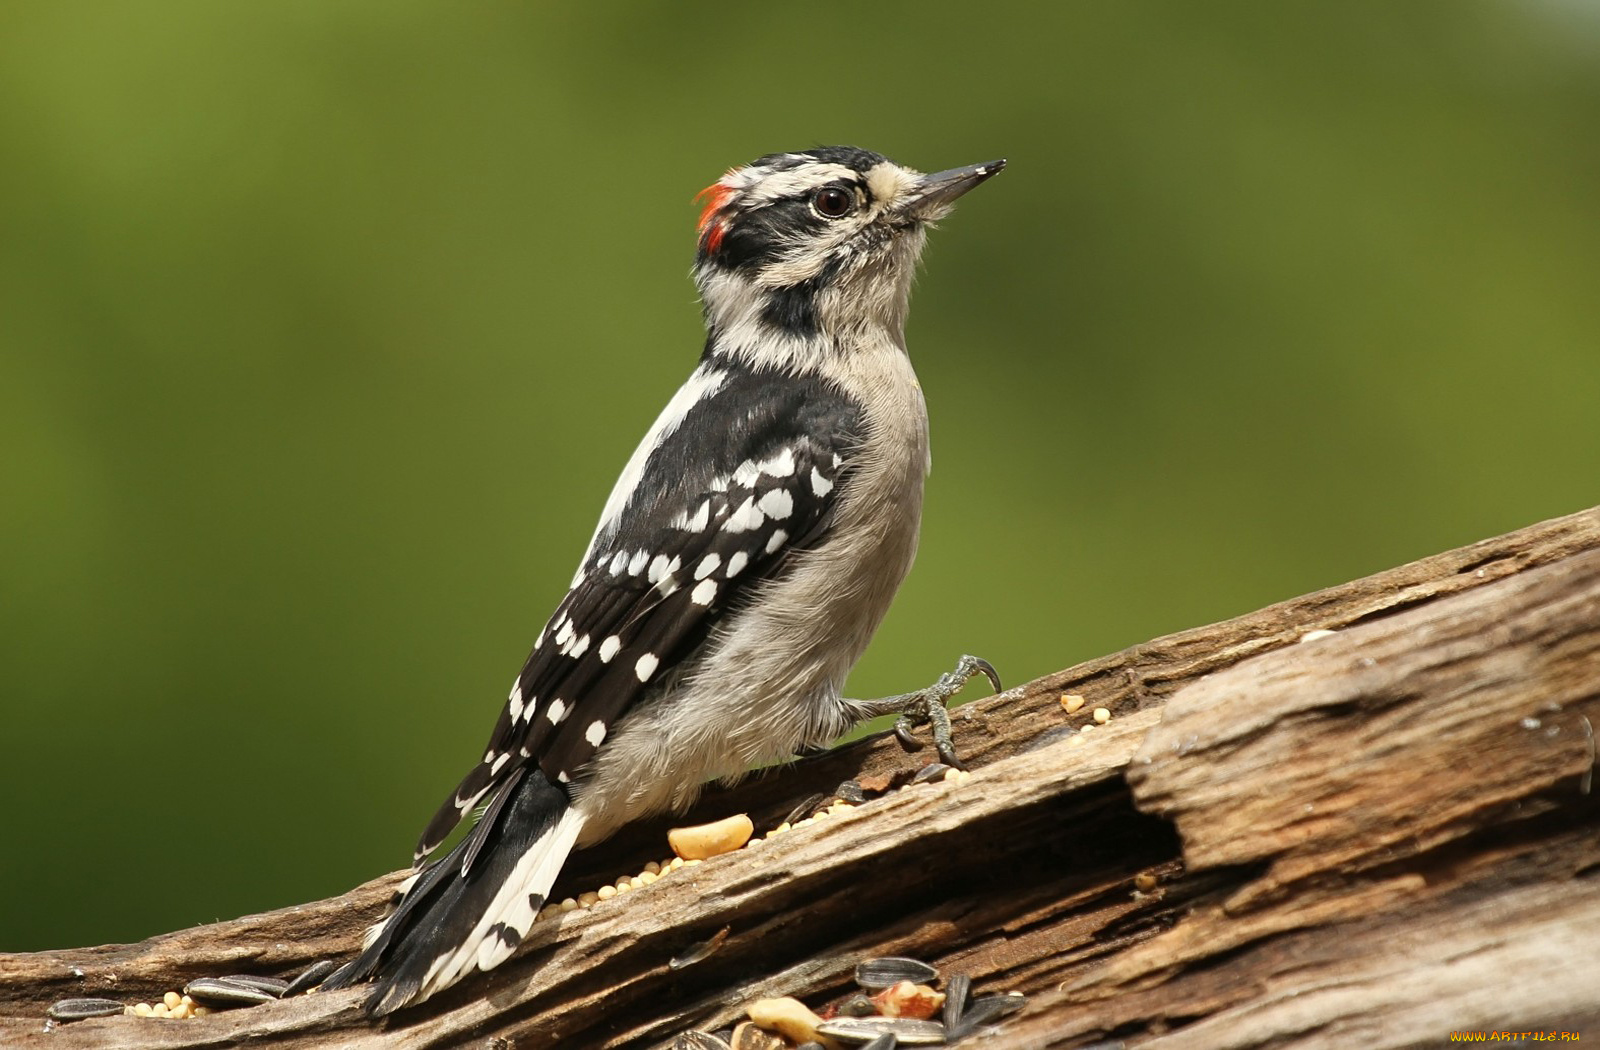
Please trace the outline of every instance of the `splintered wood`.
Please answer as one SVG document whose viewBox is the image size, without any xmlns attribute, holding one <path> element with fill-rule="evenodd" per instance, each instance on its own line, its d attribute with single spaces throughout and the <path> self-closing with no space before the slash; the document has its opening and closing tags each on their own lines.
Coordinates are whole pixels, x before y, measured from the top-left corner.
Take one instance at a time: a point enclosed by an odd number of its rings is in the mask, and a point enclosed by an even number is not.
<svg viewBox="0 0 1600 1050">
<path fill-rule="evenodd" d="M 291 975 L 321 958 L 349 955 L 403 873 L 383 877 L 338 898 L 119 946 L 0 956 L 0 1045 L 38 1047 L 660 1046 L 687 1029 L 731 1029 L 752 1001 L 794 997 L 827 1018 L 855 992 L 853 965 L 864 957 L 911 956 L 987 988 L 1025 993 L 1026 1005 L 980 1043 L 987 1048 L 1083 1047 L 1113 1039 L 1128 1047 L 1400 1047 L 1448 1044 L 1453 1033 L 1479 1031 L 1600 1032 L 1594 946 L 1600 943 L 1600 810 L 1593 785 L 1600 706 L 1600 510 L 1590 510 L 1083 664 L 957 711 L 952 722 L 970 778 L 914 778 L 924 762 L 879 736 L 706 795 L 685 817 L 642 824 L 575 859 L 552 899 L 571 896 L 659 855 L 665 828 L 748 813 L 757 828 L 777 828 L 798 802 L 849 780 L 884 792 L 848 810 L 640 886 L 609 907 L 554 913 L 507 964 L 377 1028 L 355 1010 L 362 991 L 311 994 L 175 1023 L 125 1016 L 87 1017 L 45 1032 L 49 1005 L 69 997 L 151 1002 L 197 978 L 230 974 Z M 669 965 L 712 941 L 690 966 Z"/>
</svg>

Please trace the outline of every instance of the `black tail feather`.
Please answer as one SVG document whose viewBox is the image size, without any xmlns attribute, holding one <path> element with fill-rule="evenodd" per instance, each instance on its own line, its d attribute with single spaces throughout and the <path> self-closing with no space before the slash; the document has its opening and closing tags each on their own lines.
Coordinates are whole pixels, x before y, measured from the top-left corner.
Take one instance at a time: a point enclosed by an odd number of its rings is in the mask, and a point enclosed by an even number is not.
<svg viewBox="0 0 1600 1050">
<path fill-rule="evenodd" d="M 325 987 L 347 987 L 374 976 L 379 981 L 363 1007 L 370 1016 L 380 1016 L 426 998 L 478 968 L 479 948 L 487 943 L 488 969 L 499 963 L 525 937 L 577 833 L 565 788 L 551 783 L 536 767 L 529 767 L 500 793 L 468 838 L 446 855 L 423 869 L 370 944 Z M 496 921 L 485 923 L 490 908 L 497 909 Z"/>
</svg>

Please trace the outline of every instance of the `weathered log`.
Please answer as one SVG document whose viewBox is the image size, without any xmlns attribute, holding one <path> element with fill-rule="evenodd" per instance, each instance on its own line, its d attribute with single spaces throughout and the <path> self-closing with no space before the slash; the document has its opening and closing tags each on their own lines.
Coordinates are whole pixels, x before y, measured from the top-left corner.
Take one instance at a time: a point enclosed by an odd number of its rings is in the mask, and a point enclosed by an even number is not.
<svg viewBox="0 0 1600 1050">
<path fill-rule="evenodd" d="M 1600 720 L 1600 510 L 1586 511 L 1088 663 L 960 709 L 956 742 L 975 770 L 970 781 L 904 787 L 853 811 L 664 878 L 646 889 L 536 925 L 522 952 L 504 966 L 376 1027 L 355 1011 L 360 992 L 318 994 L 183 1022 L 107 1017 L 44 1031 L 47 1004 L 70 995 L 150 1000 L 198 975 L 292 972 L 317 958 L 349 954 L 402 873 L 384 876 L 341 897 L 120 946 L 0 956 L 0 1044 L 10 1047 L 652 1046 L 686 1027 L 728 1024 L 749 998 L 785 993 L 820 1005 L 845 993 L 854 962 L 870 954 L 910 954 L 972 977 L 979 991 L 1018 989 L 1032 998 L 985 1046 L 1026 1048 L 1115 1042 L 1143 1046 L 1406 1046 L 1445 1043 L 1453 1030 L 1600 1031 L 1600 821 L 1593 795 L 1594 723 Z M 907 774 L 922 762 L 879 736 L 706 795 L 689 820 L 748 810 L 766 830 L 800 799 L 862 773 Z M 576 859 L 559 892 L 589 889 L 665 854 L 658 821 Z M 1112 722 L 1081 735 L 1056 700 L 1067 691 L 1114 712 Z M 675 970 L 668 961 L 727 927 L 730 935 L 703 961 Z M 1338 634 L 1296 645 L 1315 628 Z"/>
</svg>

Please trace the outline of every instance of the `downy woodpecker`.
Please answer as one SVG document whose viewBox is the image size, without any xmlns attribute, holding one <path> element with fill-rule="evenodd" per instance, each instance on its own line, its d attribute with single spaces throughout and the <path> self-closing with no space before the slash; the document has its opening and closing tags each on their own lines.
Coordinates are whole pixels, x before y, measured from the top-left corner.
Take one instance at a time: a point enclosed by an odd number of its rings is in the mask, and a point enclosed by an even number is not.
<svg viewBox="0 0 1600 1050">
<path fill-rule="evenodd" d="M 389 916 L 371 929 L 361 954 L 329 983 L 338 987 L 376 977 L 367 1012 L 385 1015 L 504 962 L 524 939 L 571 849 L 599 841 L 631 819 L 690 805 L 705 783 L 830 743 L 860 720 L 905 711 L 897 732 L 931 721 L 942 757 L 953 763 L 945 701 L 979 670 L 1000 687 L 990 666 L 970 656 L 926 690 L 872 701 L 845 699 L 840 691 L 913 562 L 929 456 L 926 408 L 902 334 L 910 287 L 929 224 L 949 213 L 955 199 L 1002 169 L 1002 160 L 925 175 L 858 147 L 828 147 L 766 156 L 730 172 L 704 191 L 694 271 L 709 335 L 701 361 L 649 430 L 617 479 L 580 567 L 514 683 L 482 756 L 425 829 L 414 857 L 418 867 Z M 480 802 L 486 807 L 467 837 L 445 857 L 424 865 L 428 856 Z"/>
</svg>

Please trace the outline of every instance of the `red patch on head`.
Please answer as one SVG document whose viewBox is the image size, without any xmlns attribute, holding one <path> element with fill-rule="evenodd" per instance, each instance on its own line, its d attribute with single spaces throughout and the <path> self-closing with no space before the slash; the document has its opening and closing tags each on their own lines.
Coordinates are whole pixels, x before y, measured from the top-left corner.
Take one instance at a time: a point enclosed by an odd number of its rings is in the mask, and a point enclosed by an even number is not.
<svg viewBox="0 0 1600 1050">
<path fill-rule="evenodd" d="M 714 253 L 719 247 L 725 232 L 725 224 L 717 214 L 736 191 L 718 181 L 696 195 L 695 200 L 705 202 L 697 227 L 706 253 Z"/>
</svg>

